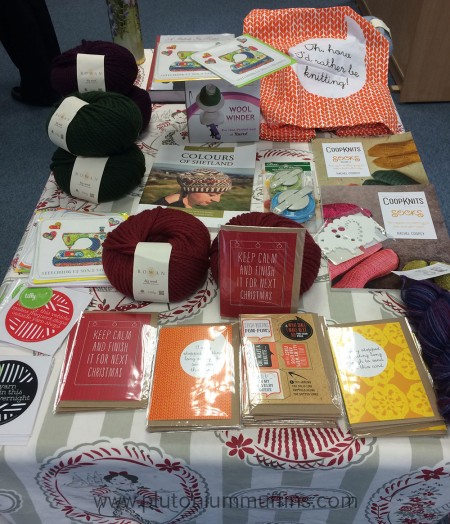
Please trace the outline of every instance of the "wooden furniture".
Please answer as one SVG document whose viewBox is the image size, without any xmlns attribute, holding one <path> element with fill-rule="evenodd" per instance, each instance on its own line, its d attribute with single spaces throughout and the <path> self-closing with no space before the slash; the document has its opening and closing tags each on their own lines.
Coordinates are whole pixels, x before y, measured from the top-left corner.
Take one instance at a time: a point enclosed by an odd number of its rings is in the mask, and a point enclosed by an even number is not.
<svg viewBox="0 0 450 524">
<path fill-rule="evenodd" d="M 446 0 L 356 0 L 363 15 L 372 15 L 382 20 L 390 29 L 393 42 L 393 53 L 390 64 L 390 71 L 400 89 L 400 102 L 427 102 L 450 101 L 450 69 L 447 62 L 450 52 L 450 2 Z"/>
</svg>

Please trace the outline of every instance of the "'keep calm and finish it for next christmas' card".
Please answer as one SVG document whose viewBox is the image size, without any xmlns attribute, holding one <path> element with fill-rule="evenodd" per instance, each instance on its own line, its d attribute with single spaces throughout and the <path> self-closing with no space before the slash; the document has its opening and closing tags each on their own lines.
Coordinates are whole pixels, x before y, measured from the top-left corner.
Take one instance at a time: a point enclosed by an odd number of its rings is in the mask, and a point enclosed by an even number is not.
<svg viewBox="0 0 450 524">
<path fill-rule="evenodd" d="M 297 311 L 298 307 L 304 244 L 306 229 L 297 228 L 267 228 L 224 225 L 219 232 L 219 264 L 221 288 L 220 293 L 220 316 L 235 318 L 244 313 L 288 313 Z"/>
</svg>

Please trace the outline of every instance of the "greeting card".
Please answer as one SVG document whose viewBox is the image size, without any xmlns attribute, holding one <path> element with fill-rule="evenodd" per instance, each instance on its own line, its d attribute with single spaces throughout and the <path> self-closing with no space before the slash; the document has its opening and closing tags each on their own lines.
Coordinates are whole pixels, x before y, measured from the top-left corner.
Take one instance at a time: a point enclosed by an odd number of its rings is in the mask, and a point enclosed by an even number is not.
<svg viewBox="0 0 450 524">
<path fill-rule="evenodd" d="M 55 411 L 94 410 L 143 407 L 147 404 L 149 385 L 149 372 L 156 345 L 156 334 L 157 315 L 148 313 L 135 313 L 105 312 L 91 311 L 83 314 L 78 322 L 73 328 L 69 336 L 55 402 Z"/>
<path fill-rule="evenodd" d="M 239 335 L 237 323 L 233 324 L 211 324 L 166 326 L 159 329 L 158 346 L 153 370 L 151 396 L 147 418 L 147 430 L 152 431 L 236 427 L 240 424 L 239 395 Z"/>
<path fill-rule="evenodd" d="M 88 291 L 67 288 L 33 287 L 27 287 L 23 283 L 13 289 L 11 294 L 7 296 L 0 310 L 0 340 L 4 342 L 49 355 L 53 355 L 58 349 L 81 314 L 89 304 L 92 298 Z"/>
<path fill-rule="evenodd" d="M 26 445 L 32 432 L 35 421 L 48 378 L 53 364 L 53 358 L 46 356 L 20 356 L 0 356 L 0 445 Z"/>
<path fill-rule="evenodd" d="M 220 292 L 220 316 L 236 318 L 243 313 L 286 313 L 296 311 L 298 307 L 304 244 L 306 231 L 304 228 L 267 228 L 224 225 L 219 232 L 219 266 L 221 287 Z"/>
<path fill-rule="evenodd" d="M 107 234 L 125 220 L 126 216 L 115 213 L 108 215 L 97 215 L 82 219 L 77 218 L 43 219 L 37 224 L 37 243 L 30 275 L 31 283 L 35 285 L 43 285 L 55 282 L 80 286 L 85 285 L 107 285 L 107 279 L 103 269 L 102 260 L 102 246 Z"/>
<path fill-rule="evenodd" d="M 436 399 L 428 373 L 420 355 L 420 351 L 412 334 L 407 319 L 402 318 L 343 324 L 328 327 L 328 335 L 350 427 L 356 435 L 370 435 L 394 433 L 432 426 L 443 422 L 437 410 Z"/>
</svg>

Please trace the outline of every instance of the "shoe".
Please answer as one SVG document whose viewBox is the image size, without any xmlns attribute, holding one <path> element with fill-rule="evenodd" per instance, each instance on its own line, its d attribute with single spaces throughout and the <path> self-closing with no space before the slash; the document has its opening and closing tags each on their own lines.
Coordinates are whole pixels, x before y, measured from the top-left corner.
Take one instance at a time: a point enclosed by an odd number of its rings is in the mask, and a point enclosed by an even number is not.
<svg viewBox="0 0 450 524">
<path fill-rule="evenodd" d="M 52 95 L 48 97 L 32 99 L 24 96 L 22 90 L 20 86 L 16 86 L 11 89 L 11 94 L 12 98 L 18 102 L 29 105 L 36 106 L 46 107 L 54 105 L 58 99 L 58 96 L 54 96 Z"/>
</svg>

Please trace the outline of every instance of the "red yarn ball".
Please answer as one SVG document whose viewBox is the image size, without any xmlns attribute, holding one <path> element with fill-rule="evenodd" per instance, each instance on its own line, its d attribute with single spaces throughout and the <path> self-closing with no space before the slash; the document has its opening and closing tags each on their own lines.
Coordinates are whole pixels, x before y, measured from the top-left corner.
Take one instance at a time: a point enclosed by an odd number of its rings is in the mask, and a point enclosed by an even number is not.
<svg viewBox="0 0 450 524">
<path fill-rule="evenodd" d="M 309 289 L 313 284 L 319 272 L 321 260 L 321 250 L 314 240 L 310 233 L 306 230 L 302 267 L 300 289 L 300 295 Z M 275 227 L 302 228 L 304 227 L 290 219 L 282 217 L 273 213 L 253 212 L 249 212 L 234 217 L 226 224 L 240 226 Z M 212 243 L 210 256 L 211 264 L 211 271 L 214 279 L 219 285 L 219 244 L 217 236 Z"/>
<path fill-rule="evenodd" d="M 82 40 L 81 45 L 64 52 L 53 59 L 51 71 L 51 82 L 53 89 L 63 96 L 67 96 L 73 92 L 79 91 L 77 76 L 77 54 L 104 55 L 104 73 L 105 87 L 106 91 L 110 91 L 117 92 L 121 94 L 127 94 L 130 88 L 134 83 L 137 77 L 138 69 L 134 55 L 126 48 L 116 43 L 105 41 L 90 41 Z"/>
<path fill-rule="evenodd" d="M 102 260 L 105 273 L 113 287 L 125 295 L 133 298 L 133 269 L 135 248 L 139 242 L 157 242 L 170 243 L 172 247 L 169 263 L 169 271 L 168 282 L 170 303 L 184 300 L 196 292 L 206 279 L 209 266 L 210 234 L 207 228 L 198 218 L 183 211 L 169 208 L 156 207 L 131 216 L 108 234 L 103 244 Z"/>
</svg>

